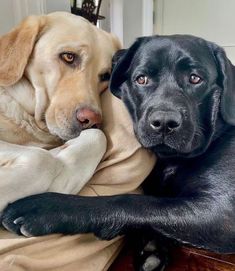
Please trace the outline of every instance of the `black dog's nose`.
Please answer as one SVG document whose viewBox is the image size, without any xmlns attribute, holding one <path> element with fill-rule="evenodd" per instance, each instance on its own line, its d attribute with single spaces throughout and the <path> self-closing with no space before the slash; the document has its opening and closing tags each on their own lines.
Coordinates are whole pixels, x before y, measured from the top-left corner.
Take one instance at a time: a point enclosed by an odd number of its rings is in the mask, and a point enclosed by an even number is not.
<svg viewBox="0 0 235 271">
<path fill-rule="evenodd" d="M 182 122 L 182 118 L 180 113 L 176 111 L 155 111 L 150 117 L 150 125 L 151 127 L 155 132 L 168 134 L 175 131 L 176 130 L 181 126 Z"/>
</svg>

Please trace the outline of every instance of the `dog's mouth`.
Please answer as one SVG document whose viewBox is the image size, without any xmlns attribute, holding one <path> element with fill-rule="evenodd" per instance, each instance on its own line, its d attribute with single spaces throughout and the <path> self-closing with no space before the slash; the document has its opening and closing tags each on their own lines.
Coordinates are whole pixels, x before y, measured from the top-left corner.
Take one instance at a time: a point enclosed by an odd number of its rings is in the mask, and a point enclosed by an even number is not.
<svg viewBox="0 0 235 271">
<path fill-rule="evenodd" d="M 174 143 L 170 141 L 170 142 L 162 137 L 161 138 L 156 136 L 150 137 L 145 137 L 137 135 L 137 137 L 139 141 L 143 147 L 153 151 L 156 154 L 160 156 L 177 156 L 177 154 L 183 153 L 185 152 L 181 146 L 174 141 Z"/>
<path fill-rule="evenodd" d="M 84 127 L 86 128 L 80 127 L 80 128 L 76 126 L 70 126 L 63 128 L 55 126 L 49 128 L 49 132 L 53 135 L 58 137 L 59 138 L 64 141 L 66 141 L 70 140 L 79 136 L 83 130 L 92 129 L 101 129 L 101 124 L 95 124 L 90 127 Z"/>
<path fill-rule="evenodd" d="M 95 129 L 101 129 L 101 124 L 95 124 L 89 128 L 87 128 L 85 129 L 90 129 L 90 128 Z"/>
<path fill-rule="evenodd" d="M 164 144 L 160 144 L 158 145 L 157 145 L 151 148 L 150 149 L 160 157 L 168 157 L 177 156 L 179 155 L 179 151 L 171 147 Z"/>
<path fill-rule="evenodd" d="M 157 155 L 162 157 L 185 156 L 200 145 L 200 139 L 195 143 L 195 136 L 194 129 L 188 129 L 185 131 L 180 131 L 174 134 L 164 135 L 160 135 L 156 133 L 148 131 L 140 128 L 136 131 L 136 135 L 138 140 L 144 148 L 150 149 Z"/>
<path fill-rule="evenodd" d="M 180 124 L 177 128 L 169 126 L 170 124 L 166 123 L 163 127 L 163 124 L 160 130 L 156 124 L 153 128 L 151 117 L 151 114 L 147 114 L 148 110 L 147 113 L 142 115 L 142 117 L 134 123 L 134 130 L 137 138 L 143 147 L 151 150 L 155 153 L 160 156 L 165 156 L 169 157 L 174 156 L 186 156 L 197 148 L 200 147 L 203 136 L 203 134 L 198 132 L 198 125 L 193 121 L 194 117 L 188 117 L 191 115 L 183 116 Z M 156 115 L 157 117 L 160 115 L 156 113 Z M 165 118 L 169 115 L 164 115 Z M 172 113 L 170 110 L 169 114 Z M 165 113 L 165 111 L 162 112 Z"/>
<path fill-rule="evenodd" d="M 204 144 L 205 139 L 203 134 L 199 134 L 192 131 L 188 131 L 188 133 L 181 132 L 177 134 L 169 136 L 163 137 L 165 136 L 160 136 L 153 133 L 143 132 L 140 134 L 136 134 L 137 137 L 142 146 L 154 152 L 158 156 L 163 158 L 184 157 L 190 157 L 196 153 L 200 146 Z"/>
<path fill-rule="evenodd" d="M 64 109 L 58 109 L 56 110 L 52 108 L 50 111 L 48 110 L 45 118 L 47 127 L 50 133 L 58 137 L 64 141 L 70 140 L 79 136 L 82 131 L 88 129 L 100 129 L 102 124 L 102 118 L 100 112 L 87 106 L 85 107 L 80 107 L 76 110 L 72 110 L 69 112 Z"/>
</svg>

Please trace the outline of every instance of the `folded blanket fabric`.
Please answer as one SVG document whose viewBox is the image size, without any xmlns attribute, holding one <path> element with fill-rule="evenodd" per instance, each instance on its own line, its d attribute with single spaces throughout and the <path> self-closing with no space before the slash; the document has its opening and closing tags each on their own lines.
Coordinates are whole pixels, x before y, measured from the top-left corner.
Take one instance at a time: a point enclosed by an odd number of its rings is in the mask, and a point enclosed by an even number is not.
<svg viewBox="0 0 235 271">
<path fill-rule="evenodd" d="M 122 238 L 117 238 L 110 241 L 101 241 L 90 234 L 67 236 L 58 235 L 58 234 L 41 237 L 26 238 L 14 235 L 1 229 L 0 234 L 0 270 L 3 271 L 60 271 L 96 271 L 107 270 L 111 263 L 122 247 Z M 109 195 L 124 193 L 138 193 L 138 187 L 152 169 L 156 161 L 155 156 L 148 151 L 143 149 L 137 141 L 134 136 L 132 125 L 129 115 L 121 101 L 111 95 L 107 90 L 102 96 L 103 120 L 103 130 L 107 138 L 107 151 L 97 169 L 95 174 L 87 185 L 83 189 L 80 194 L 86 196 Z"/>
</svg>

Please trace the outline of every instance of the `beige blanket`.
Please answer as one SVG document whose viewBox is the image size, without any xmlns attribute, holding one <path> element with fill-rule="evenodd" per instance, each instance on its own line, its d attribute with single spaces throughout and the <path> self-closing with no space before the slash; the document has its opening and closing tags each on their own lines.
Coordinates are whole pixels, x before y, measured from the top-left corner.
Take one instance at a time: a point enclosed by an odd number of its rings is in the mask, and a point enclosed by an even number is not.
<svg viewBox="0 0 235 271">
<path fill-rule="evenodd" d="M 122 247 L 122 238 L 117 238 L 110 241 L 100 241 L 91 234 L 77 235 L 70 236 L 54 235 L 39 237 L 28 238 L 17 236 L 3 230 L 0 230 L 0 271 L 36 271 L 40 270 L 55 271 L 96 271 L 107 270 L 111 263 Z M 139 186 L 152 169 L 155 163 L 155 157 L 149 152 L 141 147 L 135 138 L 133 134 L 132 124 L 128 114 L 122 102 L 113 96 L 107 91 L 102 96 L 102 106 L 104 114 L 104 123 L 103 128 L 108 140 L 108 149 L 94 176 L 86 187 L 79 194 L 92 196 L 103 195 L 108 195 L 137 192 Z"/>
</svg>

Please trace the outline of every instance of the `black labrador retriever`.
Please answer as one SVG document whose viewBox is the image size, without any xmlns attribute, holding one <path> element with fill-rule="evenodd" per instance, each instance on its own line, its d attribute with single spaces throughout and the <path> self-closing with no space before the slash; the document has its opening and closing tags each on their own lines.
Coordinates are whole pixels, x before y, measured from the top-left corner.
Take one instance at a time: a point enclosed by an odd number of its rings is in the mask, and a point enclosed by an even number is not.
<svg viewBox="0 0 235 271">
<path fill-rule="evenodd" d="M 159 196 L 141 195 L 128 195 L 93 197 L 85 197 L 52 193 L 47 193 L 24 198 L 9 205 L 2 214 L 2 224 L 11 231 L 28 236 L 34 236 L 55 233 L 63 233 L 67 234 L 92 232 L 100 238 L 107 239 L 138 230 L 156 233 L 181 243 L 222 253 L 231 253 L 235 251 L 235 68 L 230 62 L 221 48 L 215 44 L 196 37 L 184 35 L 156 36 L 139 38 L 129 49 L 118 52 L 114 58 L 115 64 L 110 85 L 112 93 L 123 100 L 132 118 L 136 136 L 143 146 L 153 151 L 160 158 L 157 167 L 161 164 L 161 171 L 155 183 Z"/>
</svg>

